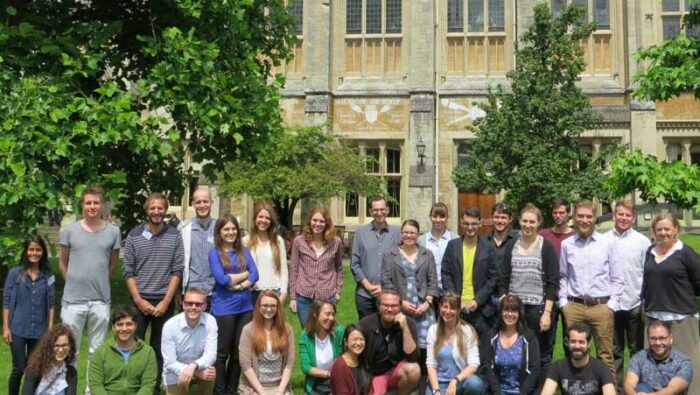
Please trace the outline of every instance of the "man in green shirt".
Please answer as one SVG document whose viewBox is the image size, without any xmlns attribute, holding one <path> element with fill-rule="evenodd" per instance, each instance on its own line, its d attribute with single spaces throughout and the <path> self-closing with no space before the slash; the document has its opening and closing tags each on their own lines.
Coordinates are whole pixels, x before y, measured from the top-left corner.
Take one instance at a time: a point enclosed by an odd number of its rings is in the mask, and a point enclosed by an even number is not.
<svg viewBox="0 0 700 395">
<path fill-rule="evenodd" d="M 89 382 L 92 395 L 118 395 L 125 394 L 152 395 L 156 384 L 157 370 L 156 356 L 152 348 L 136 337 L 137 319 L 137 314 L 131 306 L 118 306 L 111 316 L 111 321 L 114 338 L 103 343 L 95 352 L 90 363 Z"/>
</svg>

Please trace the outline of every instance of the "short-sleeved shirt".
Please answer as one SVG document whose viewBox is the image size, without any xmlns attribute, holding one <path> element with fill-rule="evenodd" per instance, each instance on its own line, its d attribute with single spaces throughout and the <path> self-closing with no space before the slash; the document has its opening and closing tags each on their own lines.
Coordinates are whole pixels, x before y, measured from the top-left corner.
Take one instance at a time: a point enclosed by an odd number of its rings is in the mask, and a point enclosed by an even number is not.
<svg viewBox="0 0 700 395">
<path fill-rule="evenodd" d="M 388 328 L 382 328 L 380 314 L 376 313 L 365 317 L 359 322 L 359 326 L 363 328 L 368 337 L 366 344 L 365 352 L 368 358 L 370 366 L 370 371 L 373 376 L 381 375 L 397 365 L 400 361 L 405 360 L 409 362 L 417 362 L 420 353 L 417 344 L 417 331 L 415 322 L 412 318 L 406 317 L 411 333 L 416 344 L 416 348 L 412 354 L 406 355 L 403 349 L 403 332 L 397 323 Z"/>
<path fill-rule="evenodd" d="M 556 381 L 561 389 L 561 395 L 601 395 L 603 386 L 609 384 L 614 384 L 614 379 L 609 369 L 600 361 L 590 356 L 588 364 L 581 368 L 577 368 L 573 366 L 568 358 L 564 360 L 556 361 L 550 368 L 546 378 Z"/>
<path fill-rule="evenodd" d="M 673 377 L 678 377 L 689 383 L 690 383 L 693 377 L 693 366 L 691 361 L 686 355 L 674 348 L 671 348 L 671 353 L 664 361 L 658 361 L 653 358 L 651 351 L 647 349 L 637 353 L 630 359 L 627 371 L 636 374 L 639 378 L 639 383 L 648 384 L 655 391 L 659 391 L 666 387 Z"/>
<path fill-rule="evenodd" d="M 91 301 L 101 301 L 109 304 L 111 299 L 109 263 L 112 251 L 120 249 L 121 239 L 119 228 L 104 220 L 104 227 L 96 232 L 87 232 L 81 225 L 79 220 L 61 231 L 59 244 L 69 250 L 69 258 L 63 297 L 63 303 L 85 303 Z"/>
</svg>

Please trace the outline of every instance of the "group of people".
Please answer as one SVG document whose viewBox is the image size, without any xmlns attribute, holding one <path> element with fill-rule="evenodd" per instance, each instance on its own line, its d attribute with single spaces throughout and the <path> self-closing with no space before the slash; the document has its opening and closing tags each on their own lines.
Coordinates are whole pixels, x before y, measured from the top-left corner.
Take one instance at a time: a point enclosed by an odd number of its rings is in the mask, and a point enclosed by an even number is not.
<svg viewBox="0 0 700 395">
<path fill-rule="evenodd" d="M 691 380 L 700 373 L 700 338 L 695 297 L 700 291 L 700 257 L 678 239 L 681 224 L 669 213 L 661 213 L 651 222 L 656 244 L 632 228 L 636 212 L 631 201 L 618 201 L 613 212 L 614 228 L 602 235 L 595 230 L 596 206 L 588 200 L 574 204 L 573 229 L 569 227 L 570 204 L 561 198 L 552 203 L 553 228 L 543 229 L 540 209 L 528 203 L 519 214 L 519 233 L 510 228 L 514 213 L 502 202 L 492 208 L 494 231 L 480 237 L 481 213 L 475 206 L 464 210 L 459 222 L 461 237 L 447 229 L 448 209 L 440 202 L 430 208 L 431 229 L 421 235 L 419 223 L 411 218 L 398 227 L 387 224 L 388 207 L 384 197 L 369 200 L 372 222 L 357 228 L 349 263 L 356 285 L 355 304 L 360 322 L 343 327 L 335 318 L 343 284 L 343 241 L 337 234 L 327 207 L 312 208 L 301 234 L 292 241 L 290 263 L 274 210 L 268 204 L 256 204 L 250 234 L 243 236 L 236 216 L 211 217 L 211 191 L 200 187 L 191 196 L 196 217 L 175 227 L 164 224 L 169 202 L 160 192 L 149 195 L 144 205 L 147 221 L 129 231 L 123 248 L 123 274 L 132 303 L 111 310 L 110 276 L 118 263 L 121 244 L 119 228 L 103 219 L 104 190 L 90 186 L 80 195 L 83 217 L 60 232 L 59 270 L 65 279 L 59 325 L 54 325 L 55 278 L 48 266 L 47 246 L 39 236 L 26 239 L 20 264 L 6 278 L 3 301 L 3 339 L 11 346 L 13 363 L 8 393 L 17 395 L 25 371 L 24 394 L 74 394 L 78 388 L 75 361 L 84 329 L 88 336 L 87 392 L 95 394 L 158 393 L 162 385 L 168 394 L 185 394 L 195 387 L 198 394 L 292 394 L 291 377 L 297 346 L 305 379 L 303 391 L 308 394 L 407 394 L 417 390 L 427 394 L 553 394 L 559 389 L 562 394 L 679 393 L 700 394 L 700 384 Z M 551 363 L 558 320 L 563 324 L 567 359 Z M 303 325 L 298 340 L 284 316 L 285 300 Z M 631 356 L 626 375 L 622 374 L 625 347 Z M 590 340 L 595 340 L 598 359 L 589 357 Z M 111 326 L 115 338 L 104 341 Z M 143 342 L 150 326 L 149 345 Z"/>
</svg>

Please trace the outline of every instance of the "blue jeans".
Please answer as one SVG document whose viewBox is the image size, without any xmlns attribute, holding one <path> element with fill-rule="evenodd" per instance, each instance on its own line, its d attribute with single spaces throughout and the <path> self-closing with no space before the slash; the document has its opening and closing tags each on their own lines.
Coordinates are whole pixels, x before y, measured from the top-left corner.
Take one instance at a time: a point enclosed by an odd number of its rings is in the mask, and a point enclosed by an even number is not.
<svg viewBox="0 0 700 395">
<path fill-rule="evenodd" d="M 486 393 L 486 386 L 483 380 L 476 374 L 472 374 L 472 375 L 458 385 L 457 392 L 456 390 L 457 395 L 481 395 Z M 449 382 L 439 382 L 440 393 L 445 394 L 448 388 Z M 426 395 L 432 395 L 432 390 L 429 385 L 426 389 Z"/>
<path fill-rule="evenodd" d="M 635 388 L 635 392 L 652 393 L 656 391 L 648 384 L 644 383 L 639 383 Z"/>
<path fill-rule="evenodd" d="M 307 318 L 310 310 L 313 299 L 297 295 L 296 298 L 297 309 L 297 313 L 300 323 L 301 327 L 304 328 L 306 323 Z M 334 295 L 332 298 L 329 298 L 329 301 L 334 304 L 336 304 L 336 299 Z"/>
</svg>

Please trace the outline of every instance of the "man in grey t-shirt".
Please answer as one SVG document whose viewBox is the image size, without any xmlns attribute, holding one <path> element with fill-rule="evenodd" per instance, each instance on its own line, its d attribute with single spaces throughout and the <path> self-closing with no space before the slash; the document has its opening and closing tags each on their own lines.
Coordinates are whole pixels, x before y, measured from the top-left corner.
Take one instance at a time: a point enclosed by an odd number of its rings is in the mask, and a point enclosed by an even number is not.
<svg viewBox="0 0 700 395">
<path fill-rule="evenodd" d="M 81 196 L 81 203 L 83 218 L 61 231 L 59 245 L 60 243 L 59 269 L 66 280 L 62 301 L 61 320 L 73 328 L 78 348 L 82 337 L 83 330 L 87 325 L 88 341 L 88 359 L 102 343 L 109 329 L 111 295 L 109 277 L 117 265 L 121 240 L 119 228 L 101 218 L 104 205 L 103 198 L 104 192 L 100 186 L 86 187 Z"/>
</svg>

